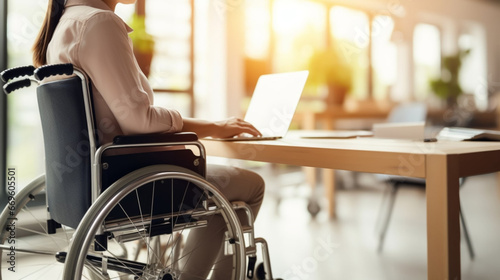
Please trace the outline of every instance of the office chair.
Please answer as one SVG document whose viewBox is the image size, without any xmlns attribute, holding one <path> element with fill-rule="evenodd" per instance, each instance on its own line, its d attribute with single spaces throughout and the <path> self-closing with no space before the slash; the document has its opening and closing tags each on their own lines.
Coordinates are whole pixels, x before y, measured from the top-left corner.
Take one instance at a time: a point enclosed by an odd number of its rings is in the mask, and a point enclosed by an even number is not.
<svg viewBox="0 0 500 280">
<path fill-rule="evenodd" d="M 387 195 L 389 202 L 387 212 L 383 220 L 379 236 L 378 252 L 382 252 L 386 234 L 392 214 L 397 193 L 401 187 L 409 187 L 418 188 L 425 191 L 425 180 L 420 178 L 405 177 L 403 176 L 384 175 L 376 174 L 377 178 L 384 182 L 388 185 L 388 189 L 384 197 L 383 202 L 385 202 Z M 387 122 L 417 122 L 426 120 L 426 104 L 417 102 L 398 105 L 391 111 L 387 119 Z M 470 257 L 474 260 L 474 251 L 463 214 L 462 209 L 460 204 L 460 214 L 461 222 Z M 461 178 L 460 185 L 462 185 L 466 178 Z M 379 221 L 383 210 L 382 208 L 379 214 Z"/>
<path fill-rule="evenodd" d="M 394 176 L 390 176 L 386 181 L 389 187 L 387 194 L 389 201 L 387 212 L 383 222 L 382 227 L 380 231 L 379 236 L 378 253 L 382 252 L 385 238 L 394 207 L 395 200 L 398 192 L 400 188 L 405 187 L 411 187 L 421 189 L 425 191 L 425 180 L 420 178 L 415 178 Z M 463 213 L 461 203 L 459 205 L 460 209 L 459 211 L 461 224 L 468 250 L 470 258 L 474 259 L 475 255 L 472 243 Z M 460 178 L 460 185 L 462 186 L 465 181 L 465 178 Z M 385 200 L 388 198 L 384 198 L 384 202 Z"/>
<path fill-rule="evenodd" d="M 407 103 L 403 103 L 396 106 L 391 110 L 385 122 L 391 123 L 410 122 L 418 122 L 426 120 L 427 112 L 427 108 L 425 103 L 419 102 L 411 102 Z"/>
<path fill-rule="evenodd" d="M 216 216 L 221 216 L 226 225 L 224 253 L 232 258 L 231 279 L 244 279 L 248 278 L 273 279 L 266 240 L 254 237 L 252 210 L 244 202 L 228 202 L 220 191 L 205 179 L 205 149 L 194 133 L 156 134 L 117 136 L 112 143 L 100 143 L 93 113 L 91 83 L 85 73 L 69 64 L 47 65 L 36 69 L 31 66 L 15 68 L 4 71 L 1 75 L 6 85 L 3 91 L 10 93 L 20 88 L 37 84 L 37 94 L 45 151 L 45 174 L 38 177 L 17 193 L 9 195 L 9 203 L 0 215 L 0 259 L 2 268 L 0 279 L 10 278 L 16 264 L 16 258 L 8 254 L 50 255 L 64 265 L 62 279 L 177 279 L 192 275 L 183 266 L 193 255 L 202 253 L 195 250 L 184 252 L 184 236 L 192 230 L 206 226 Z M 23 213 L 36 214 L 37 210 L 29 209 L 39 199 L 46 200 L 47 222 L 34 228 L 20 225 Z M 256 268 L 257 244 L 261 245 L 263 263 Z M 246 213 L 248 224 L 242 226 L 235 211 Z M 45 78 L 66 74 L 70 77 L 45 82 Z M 13 239 L 13 232 L 17 236 L 15 251 L 9 245 Z M 37 240 L 36 249 L 33 248 L 32 240 Z M 151 148 L 162 148 L 152 153 Z M 36 232 L 41 235 L 34 239 Z"/>
</svg>

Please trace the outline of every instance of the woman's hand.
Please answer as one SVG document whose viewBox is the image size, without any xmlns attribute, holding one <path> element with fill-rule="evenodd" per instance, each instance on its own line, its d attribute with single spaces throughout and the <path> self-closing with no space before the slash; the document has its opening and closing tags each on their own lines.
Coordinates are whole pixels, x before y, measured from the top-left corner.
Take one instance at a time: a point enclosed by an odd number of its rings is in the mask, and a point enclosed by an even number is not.
<svg viewBox="0 0 500 280">
<path fill-rule="evenodd" d="M 228 138 L 240 135 L 241 134 L 249 134 L 253 136 L 261 136 L 261 133 L 251 124 L 239 118 L 232 117 L 232 118 L 214 122 L 196 119 L 187 118 L 183 119 L 183 127 L 182 131 L 186 131 L 195 132 L 199 138 L 202 138 L 210 136 L 214 138 Z"/>
<path fill-rule="evenodd" d="M 261 136 L 261 133 L 251 124 L 239 118 L 232 117 L 228 119 L 220 121 L 215 122 L 215 126 L 216 128 L 210 136 L 217 138 L 227 138 L 237 136 L 243 134 L 249 134 L 252 136 Z"/>
</svg>

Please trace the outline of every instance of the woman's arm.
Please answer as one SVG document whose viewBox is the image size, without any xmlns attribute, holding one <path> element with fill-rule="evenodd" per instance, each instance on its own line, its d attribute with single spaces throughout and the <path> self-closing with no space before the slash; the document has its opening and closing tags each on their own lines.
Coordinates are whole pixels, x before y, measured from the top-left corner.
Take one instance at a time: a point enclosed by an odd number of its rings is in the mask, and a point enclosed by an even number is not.
<svg viewBox="0 0 500 280">
<path fill-rule="evenodd" d="M 110 111 L 121 129 L 121 133 L 126 135 L 162 132 L 178 132 L 182 127 L 182 117 L 177 111 L 153 105 L 152 97 L 153 93 L 146 79 L 138 67 L 132 49 L 127 27 L 120 18 L 110 11 L 104 11 L 92 15 L 84 27 L 76 49 L 75 59 L 74 64 L 82 68 L 89 76 L 99 93 L 94 95 L 94 103 L 97 109 L 102 108 L 103 112 Z"/>
<path fill-rule="evenodd" d="M 184 118 L 182 131 L 189 132 L 195 132 L 199 138 L 202 138 L 210 136 L 216 138 L 226 138 L 235 136 L 239 135 L 243 133 L 247 133 L 253 136 L 261 136 L 261 134 L 254 126 L 247 122 L 241 119 L 237 118 L 231 118 L 224 120 L 215 122 L 197 119 L 188 118 Z"/>
</svg>

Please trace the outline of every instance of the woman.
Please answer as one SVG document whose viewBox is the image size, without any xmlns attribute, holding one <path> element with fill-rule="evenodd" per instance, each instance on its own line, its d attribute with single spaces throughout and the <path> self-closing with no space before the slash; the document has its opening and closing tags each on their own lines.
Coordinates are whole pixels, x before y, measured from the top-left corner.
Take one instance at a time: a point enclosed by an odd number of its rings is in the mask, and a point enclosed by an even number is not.
<svg viewBox="0 0 500 280">
<path fill-rule="evenodd" d="M 133 4 L 136 0 L 49 0 L 49 7 L 42 27 L 33 48 L 34 65 L 38 67 L 45 64 L 70 63 L 86 72 L 92 81 L 94 108 L 97 126 L 101 137 L 101 143 L 111 142 L 116 135 L 125 134 L 133 134 L 188 131 L 197 133 L 200 138 L 208 136 L 217 137 L 229 137 L 245 133 L 256 136 L 261 134 L 252 125 L 240 119 L 234 118 L 216 122 L 206 121 L 197 119 L 183 118 L 177 111 L 153 105 L 153 92 L 145 76 L 141 71 L 135 59 L 128 33 L 133 31 L 113 12 L 117 3 Z M 224 227 L 223 221 L 213 219 L 206 228 L 198 229 L 190 234 L 187 244 L 202 244 L 203 254 L 198 254 L 199 259 L 191 258 L 184 269 L 190 271 L 190 275 L 197 279 L 205 279 L 213 268 L 212 279 L 230 279 L 229 275 L 223 275 L 227 270 L 219 268 L 232 265 L 224 261 L 222 250 Z M 207 179 L 216 185 L 230 201 L 239 200 L 249 204 L 255 216 L 258 212 L 263 199 L 264 183 L 261 177 L 250 171 L 229 167 L 208 165 L 207 170 Z"/>
</svg>

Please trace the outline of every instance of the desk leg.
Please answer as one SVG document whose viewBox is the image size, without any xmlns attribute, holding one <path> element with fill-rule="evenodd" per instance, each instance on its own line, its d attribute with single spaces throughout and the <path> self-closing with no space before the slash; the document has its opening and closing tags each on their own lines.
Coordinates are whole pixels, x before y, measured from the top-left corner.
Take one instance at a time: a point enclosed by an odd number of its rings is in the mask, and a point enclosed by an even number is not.
<svg viewBox="0 0 500 280">
<path fill-rule="evenodd" d="M 305 175 L 307 183 L 308 183 L 311 188 L 311 193 L 314 193 L 317 183 L 316 172 L 316 168 L 312 167 L 302 167 L 302 169 Z"/>
<path fill-rule="evenodd" d="M 458 166 L 458 159 L 452 156 L 436 155 L 428 155 L 426 159 L 426 180 L 427 218 L 427 251 L 428 279 L 460 279 L 461 275 L 460 260 L 460 236 L 459 213 L 459 189 Z"/>
<path fill-rule="evenodd" d="M 323 183 L 325 190 L 325 194 L 328 200 L 328 212 L 329 218 L 335 218 L 336 216 L 336 208 L 335 175 L 335 170 L 331 169 L 323 169 L 323 174 L 322 172 L 323 179 Z"/>
</svg>

